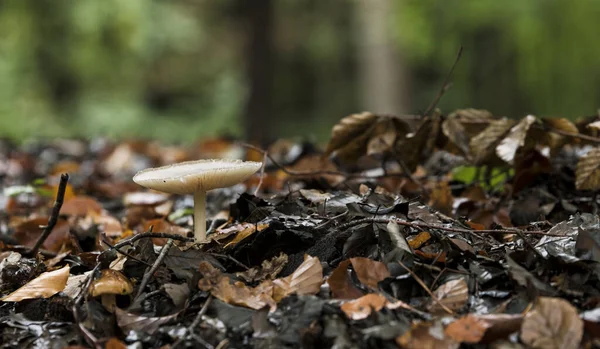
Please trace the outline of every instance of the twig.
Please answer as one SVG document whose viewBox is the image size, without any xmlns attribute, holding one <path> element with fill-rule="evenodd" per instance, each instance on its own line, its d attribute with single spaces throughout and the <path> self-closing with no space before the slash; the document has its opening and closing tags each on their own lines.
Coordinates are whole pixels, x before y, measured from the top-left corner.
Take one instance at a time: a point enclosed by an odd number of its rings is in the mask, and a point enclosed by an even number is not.
<svg viewBox="0 0 600 349">
<path fill-rule="evenodd" d="M 138 289 L 136 296 L 134 297 L 134 301 L 139 297 L 148 283 L 150 279 L 154 273 L 158 268 L 166 256 L 174 241 L 173 239 L 169 238 L 166 244 L 162 248 L 160 253 L 158 257 L 151 268 L 145 273 Z"/>
<path fill-rule="evenodd" d="M 146 265 L 147 266 L 152 266 L 151 264 L 140 259 L 126 252 L 125 252 L 111 244 L 104 239 L 102 239 L 102 243 L 106 244 L 109 247 L 114 249 L 119 253 L 133 260 Z"/>
<path fill-rule="evenodd" d="M 423 116 L 429 115 L 435 108 L 439 102 L 444 93 L 448 90 L 451 84 L 449 84 L 449 80 L 462 55 L 463 47 L 461 46 L 457 54 L 454 62 L 450 70 L 443 83 L 441 88 L 434 99 L 423 114 Z"/>
<path fill-rule="evenodd" d="M 564 235 L 548 233 L 544 231 L 525 231 L 517 229 L 479 230 L 472 230 L 460 228 L 455 228 L 421 222 L 410 222 L 397 218 L 390 218 L 374 217 L 372 218 L 365 218 L 352 221 L 344 224 L 339 227 L 339 231 L 345 230 L 353 226 L 365 223 L 386 223 L 393 221 L 400 225 L 409 226 L 418 229 L 435 229 L 458 233 L 471 234 L 494 234 L 498 233 L 503 234 L 516 234 L 521 233 L 525 235 L 534 235 L 557 236 L 564 236 Z"/>
<path fill-rule="evenodd" d="M 433 293 L 417 275 L 400 261 L 397 262 L 413 277 L 413 278 L 432 298 L 434 302 L 438 304 L 441 308 L 449 314 L 454 316 L 454 312 L 451 310 L 446 306 L 440 302 L 440 301 Z"/>
<path fill-rule="evenodd" d="M 210 349 L 215 348 L 200 337 L 194 335 L 194 329 L 201 323 L 202 317 L 206 312 L 212 300 L 212 295 L 209 296 L 203 305 L 201 309 L 190 326 L 189 325 L 187 329 L 187 333 L 201 344 Z M 181 343 L 183 339 L 180 338 L 173 344 L 171 348 L 176 349 Z"/>
<path fill-rule="evenodd" d="M 209 253 L 212 255 L 216 257 L 219 257 L 228 259 L 239 266 L 245 269 L 246 270 L 250 269 L 249 267 L 244 264 L 233 257 L 229 255 L 225 254 L 213 253 Z"/>
<path fill-rule="evenodd" d="M 89 293 L 89 289 L 91 286 L 94 275 L 100 268 L 100 263 L 98 263 L 87 277 L 85 285 L 77 296 L 74 300 L 72 307 L 72 311 L 75 323 L 77 323 L 77 326 L 85 340 L 87 341 L 90 346 L 95 347 L 97 346 L 97 339 L 83 324 L 80 320 L 79 307 L 81 303 L 85 296 Z"/>
<path fill-rule="evenodd" d="M 548 126 L 544 126 L 543 128 L 549 132 L 555 133 L 564 136 L 585 140 L 596 143 L 600 143 L 600 138 L 578 133 L 573 133 L 553 128 Z"/>
<path fill-rule="evenodd" d="M 142 238 L 165 238 L 170 239 L 187 242 L 193 242 L 195 238 L 189 238 L 181 235 L 175 234 L 166 233 L 150 232 L 145 232 L 140 234 L 135 235 L 128 239 L 119 242 L 114 245 L 114 248 L 120 248 L 127 245 L 132 245 L 136 241 Z"/>
<path fill-rule="evenodd" d="M 257 195 L 263 183 L 263 181 L 265 170 L 267 160 L 267 156 L 268 152 L 266 150 L 263 155 L 263 160 L 260 173 L 260 177 L 259 182 L 254 192 L 254 196 L 258 196 Z"/>
<path fill-rule="evenodd" d="M 52 231 L 56 224 L 64 200 L 65 192 L 69 177 L 68 172 L 60 175 L 61 176 L 56 199 L 53 208 L 52 212 L 49 218 L 48 223 L 44 228 L 42 234 L 30 252 L 31 255 L 35 256 L 40 248 L 43 244 Z"/>
</svg>

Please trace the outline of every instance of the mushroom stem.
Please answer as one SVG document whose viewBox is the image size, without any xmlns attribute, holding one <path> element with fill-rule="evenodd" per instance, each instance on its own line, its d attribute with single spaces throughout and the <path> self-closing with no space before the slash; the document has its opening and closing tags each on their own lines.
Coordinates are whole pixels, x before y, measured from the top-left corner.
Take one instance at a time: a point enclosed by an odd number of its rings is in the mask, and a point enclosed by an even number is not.
<svg viewBox="0 0 600 349">
<path fill-rule="evenodd" d="M 197 242 L 206 240 L 206 191 L 197 191 L 194 195 L 194 237 Z"/>
</svg>

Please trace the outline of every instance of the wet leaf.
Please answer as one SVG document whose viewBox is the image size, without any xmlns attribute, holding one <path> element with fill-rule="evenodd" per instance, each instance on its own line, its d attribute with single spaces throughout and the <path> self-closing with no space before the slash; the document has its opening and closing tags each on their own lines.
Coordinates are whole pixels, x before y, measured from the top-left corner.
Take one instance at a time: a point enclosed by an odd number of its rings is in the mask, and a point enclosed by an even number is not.
<svg viewBox="0 0 600 349">
<path fill-rule="evenodd" d="M 541 297 L 537 301 L 534 308 L 526 314 L 522 324 L 520 337 L 523 342 L 533 348 L 546 349 L 562 348 L 561 349 L 579 348 L 583 333 L 583 321 L 579 318 L 577 310 L 565 300 L 557 298 Z"/>
<path fill-rule="evenodd" d="M 455 341 L 449 336 L 445 335 L 443 327 L 438 323 L 433 324 L 427 323 L 417 323 L 412 326 L 411 331 L 407 331 L 404 335 L 396 338 L 396 342 L 401 348 L 412 349 L 457 349 L 461 343 Z"/>
<path fill-rule="evenodd" d="M 359 320 L 367 318 L 371 313 L 373 311 L 380 311 L 387 303 L 387 299 L 383 296 L 379 294 L 368 294 L 361 297 L 351 301 L 346 302 L 342 304 L 341 309 L 346 315 L 350 319 L 355 320 Z"/>
<path fill-rule="evenodd" d="M 162 326 L 177 318 L 179 312 L 168 316 L 158 317 L 149 317 L 133 314 L 121 309 L 117 308 L 115 310 L 115 314 L 119 327 L 126 332 L 128 332 L 132 330 L 150 334 L 151 335 L 153 334 Z"/>
<path fill-rule="evenodd" d="M 441 304 L 453 311 L 459 310 L 465 306 L 468 300 L 469 295 L 468 292 L 468 287 L 466 281 L 462 278 L 451 280 L 436 289 L 433 293 Z M 430 312 L 439 312 L 445 310 L 436 302 L 432 302 L 429 308 Z"/>
<path fill-rule="evenodd" d="M 479 343 L 484 336 L 486 331 L 491 325 L 485 321 L 479 318 L 475 315 L 470 314 L 456 320 L 446 327 L 445 334 L 453 339 L 457 342 L 473 344 Z"/>
<path fill-rule="evenodd" d="M 350 260 L 355 272 L 360 282 L 366 286 L 374 290 L 378 290 L 378 283 L 391 275 L 387 267 L 384 263 L 361 257 L 357 257 L 355 258 L 351 258 Z"/>
<path fill-rule="evenodd" d="M 316 294 L 320 291 L 320 287 L 323 282 L 323 269 L 318 258 L 307 255 L 304 256 L 304 261 L 292 274 L 286 277 L 273 280 L 273 297 L 277 302 L 289 295 L 294 294 L 303 295 Z"/>
<path fill-rule="evenodd" d="M 334 270 L 330 276 L 327 280 L 331 291 L 334 298 L 345 299 L 353 299 L 361 297 L 363 294 L 353 283 L 350 277 L 349 273 L 348 268 L 350 264 L 350 260 L 346 260 L 341 262 Z"/>
<path fill-rule="evenodd" d="M 412 249 L 417 249 L 419 248 L 424 244 L 431 238 L 431 234 L 430 233 L 426 231 L 422 231 L 417 235 L 411 238 L 408 242 L 409 244 Z"/>
<path fill-rule="evenodd" d="M 576 186 L 578 190 L 600 190 L 600 148 L 594 148 L 587 153 L 587 154 L 580 158 L 577 164 L 576 177 Z"/>
<path fill-rule="evenodd" d="M 7 302 L 19 302 L 26 299 L 44 298 L 48 298 L 64 290 L 70 273 L 70 266 L 66 266 L 60 269 L 48 272 L 44 272 L 15 291 L 3 298 L 2 301 Z"/>
</svg>

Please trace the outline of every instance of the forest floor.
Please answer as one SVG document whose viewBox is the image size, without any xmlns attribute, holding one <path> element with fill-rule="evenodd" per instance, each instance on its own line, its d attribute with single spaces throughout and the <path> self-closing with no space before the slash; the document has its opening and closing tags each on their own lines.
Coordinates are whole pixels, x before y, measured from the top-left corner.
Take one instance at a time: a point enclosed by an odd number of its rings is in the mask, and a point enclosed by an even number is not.
<svg viewBox="0 0 600 349">
<path fill-rule="evenodd" d="M 9 142 L 0 142 L 0 206 L 0 347 L 5 348 L 388 348 L 600 348 L 600 117 L 590 117 L 577 122 L 528 116 L 520 120 L 498 118 L 483 110 L 464 109 L 444 116 L 437 111 L 426 117 L 393 117 L 366 113 L 350 115 L 335 125 L 326 148 L 281 139 L 265 148 L 221 139 L 207 140 L 190 147 L 168 146 L 146 141 L 54 140 L 17 146 Z M 207 241 L 194 241 L 192 195 L 172 195 L 144 189 L 131 180 L 139 170 L 202 158 L 239 158 L 262 162 L 262 168 L 242 184 L 207 192 Z"/>
</svg>

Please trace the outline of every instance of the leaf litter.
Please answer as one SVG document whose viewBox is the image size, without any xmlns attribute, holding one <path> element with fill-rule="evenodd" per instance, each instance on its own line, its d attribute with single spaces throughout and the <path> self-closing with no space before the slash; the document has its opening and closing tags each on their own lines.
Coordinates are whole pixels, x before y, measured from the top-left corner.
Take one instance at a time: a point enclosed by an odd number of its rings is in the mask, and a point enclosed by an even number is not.
<svg viewBox="0 0 600 349">
<path fill-rule="evenodd" d="M 345 117 L 333 129 L 330 143 L 324 148 L 281 139 L 266 149 L 216 138 L 190 148 L 141 141 L 117 143 L 76 140 L 40 143 L 21 147 L 2 140 L 0 157 L 2 176 L 0 238 L 0 348 L 43 346 L 50 342 L 61 347 L 225 348 L 264 347 L 458 348 L 462 346 L 556 348 L 594 347 L 600 345 L 600 220 L 597 214 L 600 200 L 598 119 L 571 120 L 539 118 L 529 115 L 520 120 L 497 117 L 484 110 L 464 109 L 445 115 L 437 110 L 425 117 L 381 115 L 366 112 Z M 130 181 L 134 173 L 145 168 L 201 158 L 226 157 L 234 151 L 253 161 L 265 161 L 263 170 L 244 183 L 209 193 L 207 205 L 207 240 L 198 243 L 193 240 L 193 201 L 190 196 L 165 195 L 143 190 Z"/>
</svg>

